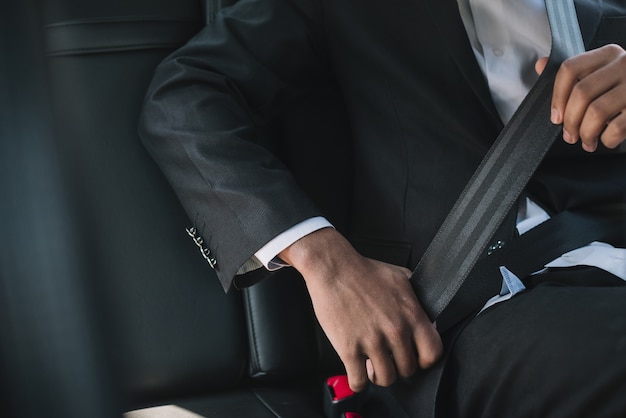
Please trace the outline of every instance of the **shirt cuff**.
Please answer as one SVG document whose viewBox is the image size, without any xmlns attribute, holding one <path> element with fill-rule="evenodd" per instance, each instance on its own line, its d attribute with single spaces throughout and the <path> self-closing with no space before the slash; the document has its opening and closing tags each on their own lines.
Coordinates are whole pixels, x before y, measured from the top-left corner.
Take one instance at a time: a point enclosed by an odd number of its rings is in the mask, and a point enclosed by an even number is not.
<svg viewBox="0 0 626 418">
<path fill-rule="evenodd" d="M 305 236 L 320 229 L 334 226 L 323 217 L 315 217 L 306 220 L 290 228 L 277 236 L 266 244 L 253 255 L 266 269 L 272 271 L 289 265 L 279 258 L 278 254 L 296 241 Z"/>
</svg>

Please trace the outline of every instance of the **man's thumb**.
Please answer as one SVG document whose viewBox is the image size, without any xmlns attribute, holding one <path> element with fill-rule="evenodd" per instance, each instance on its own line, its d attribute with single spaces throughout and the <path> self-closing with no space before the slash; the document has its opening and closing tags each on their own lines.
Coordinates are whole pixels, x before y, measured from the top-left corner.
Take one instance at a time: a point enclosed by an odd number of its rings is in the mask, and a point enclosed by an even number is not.
<svg viewBox="0 0 626 418">
<path fill-rule="evenodd" d="M 538 59 L 536 63 L 535 64 L 535 70 L 537 73 L 537 74 L 541 75 L 544 70 L 546 66 L 548 61 L 548 57 L 543 57 L 539 59 Z"/>
</svg>

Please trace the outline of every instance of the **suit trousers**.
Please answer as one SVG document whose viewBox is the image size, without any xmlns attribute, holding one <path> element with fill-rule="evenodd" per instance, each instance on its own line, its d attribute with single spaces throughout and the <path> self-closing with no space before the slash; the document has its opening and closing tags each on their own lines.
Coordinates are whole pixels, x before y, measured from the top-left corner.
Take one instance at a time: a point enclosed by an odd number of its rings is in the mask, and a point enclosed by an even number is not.
<svg viewBox="0 0 626 418">
<path fill-rule="evenodd" d="M 590 267 L 577 267 L 550 271 L 527 280 L 527 290 L 508 301 L 495 305 L 467 323 L 455 341 L 445 366 L 437 399 L 437 415 L 443 417 L 626 417 L 626 287 L 622 280 L 602 270 Z"/>
</svg>

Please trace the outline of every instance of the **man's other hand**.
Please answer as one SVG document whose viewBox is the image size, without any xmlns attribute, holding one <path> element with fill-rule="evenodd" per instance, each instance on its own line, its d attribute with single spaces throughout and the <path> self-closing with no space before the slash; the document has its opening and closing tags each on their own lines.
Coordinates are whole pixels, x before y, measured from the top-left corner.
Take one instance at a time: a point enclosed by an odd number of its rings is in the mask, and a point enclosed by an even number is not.
<svg viewBox="0 0 626 418">
<path fill-rule="evenodd" d="M 442 342 L 436 329 L 422 309 L 409 283 L 410 271 L 405 268 L 388 264 L 361 256 L 340 233 L 330 227 L 315 232 L 297 241 L 281 253 L 280 257 L 296 268 L 304 277 L 318 321 L 344 364 L 352 390 L 359 392 L 365 388 L 369 380 L 379 386 L 389 386 L 399 377 L 410 377 L 418 368 L 428 368 L 438 360 L 442 352 Z"/>
<path fill-rule="evenodd" d="M 621 46 L 611 44 L 573 57 L 563 62 L 556 76 L 552 100 L 551 121 L 556 124 L 563 124 L 563 138 L 566 142 L 574 144 L 580 140 L 585 151 L 592 152 L 596 150 L 599 142 L 610 148 L 614 148 L 621 144 L 626 137 L 626 75 L 626 52 Z M 541 58 L 536 65 L 537 73 L 542 72 L 547 62 L 547 58 Z"/>
</svg>

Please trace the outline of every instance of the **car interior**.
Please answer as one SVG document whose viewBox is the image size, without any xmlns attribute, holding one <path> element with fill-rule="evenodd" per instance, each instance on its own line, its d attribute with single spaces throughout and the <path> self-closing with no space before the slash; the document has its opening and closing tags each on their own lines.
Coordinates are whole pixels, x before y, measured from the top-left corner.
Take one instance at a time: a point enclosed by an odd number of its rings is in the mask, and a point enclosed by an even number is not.
<svg viewBox="0 0 626 418">
<path fill-rule="evenodd" d="M 290 269 L 284 269 L 255 286 L 226 293 L 186 232 L 191 223 L 164 177 L 141 144 L 135 130 L 143 98 L 157 63 L 212 21 L 219 9 L 230 6 L 231 0 L 29 0 L 3 3 L 0 12 L 0 214 L 0 236 L 4 237 L 0 253 L 0 417 L 256 417 L 322 417 L 346 412 L 329 412 L 323 400 L 327 377 L 343 373 L 337 357 L 317 325 L 302 280 Z M 322 91 L 271 127 L 279 135 L 301 134 L 309 155 L 322 154 L 314 140 L 316 119 L 341 120 L 340 99 Z M 324 199 L 341 199 L 350 183 L 335 182 L 330 188 L 324 180 L 332 164 L 323 171 L 310 158 L 292 170 L 319 170 L 319 183 L 302 185 L 324 207 Z M 330 213 L 328 217 L 341 226 L 343 213 Z M 337 136 L 345 133 L 338 122 Z"/>
</svg>

